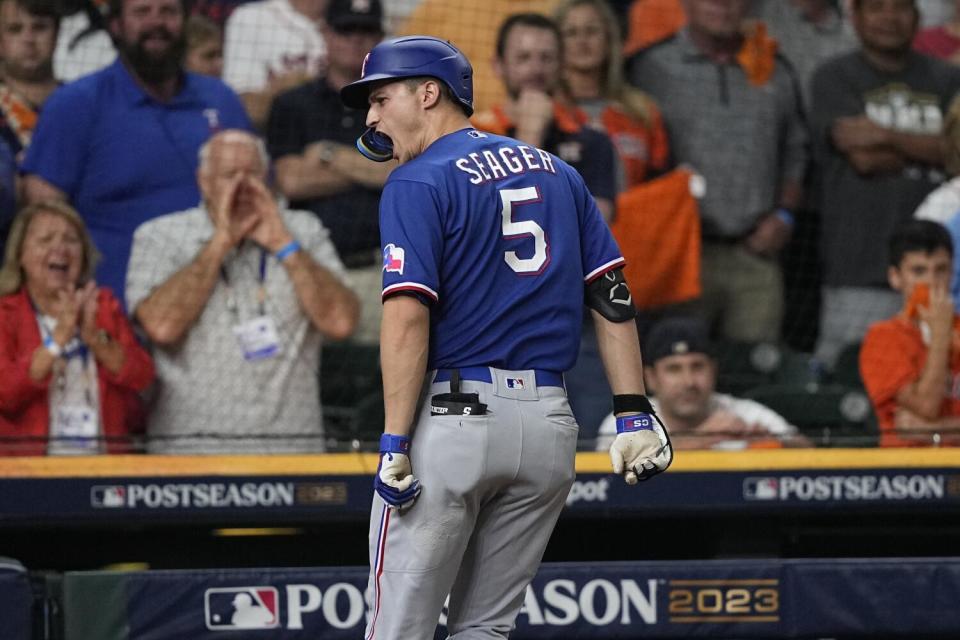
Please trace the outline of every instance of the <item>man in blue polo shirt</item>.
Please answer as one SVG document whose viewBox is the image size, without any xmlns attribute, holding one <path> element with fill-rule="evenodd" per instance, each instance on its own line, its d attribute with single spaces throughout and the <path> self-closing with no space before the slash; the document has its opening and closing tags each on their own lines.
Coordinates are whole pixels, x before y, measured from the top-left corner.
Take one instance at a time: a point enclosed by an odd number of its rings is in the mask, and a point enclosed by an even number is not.
<svg viewBox="0 0 960 640">
<path fill-rule="evenodd" d="M 195 177 L 198 149 L 217 130 L 235 128 L 250 129 L 249 121 L 237 96 L 221 81 L 182 70 L 184 7 L 181 0 L 111 0 L 110 29 L 120 56 L 111 66 L 62 87 L 47 100 L 23 166 L 25 194 L 28 201 L 56 198 L 69 200 L 81 213 L 103 258 L 97 270 L 97 282 L 111 288 L 120 300 L 124 300 L 124 280 L 134 230 L 147 219 L 195 206 L 200 199 Z"/>
</svg>

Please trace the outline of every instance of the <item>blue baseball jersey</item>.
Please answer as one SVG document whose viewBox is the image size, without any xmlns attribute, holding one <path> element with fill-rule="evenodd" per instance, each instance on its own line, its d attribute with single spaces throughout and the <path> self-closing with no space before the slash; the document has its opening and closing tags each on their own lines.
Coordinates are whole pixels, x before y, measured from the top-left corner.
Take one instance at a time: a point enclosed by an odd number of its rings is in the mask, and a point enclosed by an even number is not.
<svg viewBox="0 0 960 640">
<path fill-rule="evenodd" d="M 592 197 L 578 173 L 556 156 L 514 139 L 463 129 L 437 139 L 419 156 L 393 170 L 384 188 L 380 206 L 381 239 L 383 246 L 383 297 L 412 292 L 432 302 L 428 369 L 476 366 L 491 366 L 508 370 L 543 369 L 564 372 L 574 365 L 578 350 L 586 283 L 625 263 Z"/>
</svg>

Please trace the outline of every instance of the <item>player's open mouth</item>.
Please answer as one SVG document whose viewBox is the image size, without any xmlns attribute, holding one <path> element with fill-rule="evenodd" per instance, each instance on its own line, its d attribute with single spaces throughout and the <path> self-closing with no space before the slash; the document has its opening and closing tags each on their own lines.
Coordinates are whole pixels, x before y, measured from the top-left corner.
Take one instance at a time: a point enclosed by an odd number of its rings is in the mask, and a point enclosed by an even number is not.
<svg viewBox="0 0 960 640">
<path fill-rule="evenodd" d="M 49 270 L 56 272 L 62 273 L 66 273 L 69 268 L 69 264 L 64 262 L 51 262 L 47 265 Z"/>
</svg>

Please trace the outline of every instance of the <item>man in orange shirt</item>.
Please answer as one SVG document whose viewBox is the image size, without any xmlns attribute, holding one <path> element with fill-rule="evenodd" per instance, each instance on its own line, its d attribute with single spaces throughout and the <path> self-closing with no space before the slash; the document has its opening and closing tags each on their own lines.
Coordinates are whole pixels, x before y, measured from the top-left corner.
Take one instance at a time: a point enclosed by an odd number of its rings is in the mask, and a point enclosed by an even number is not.
<svg viewBox="0 0 960 640">
<path fill-rule="evenodd" d="M 873 324 L 868 331 L 860 355 L 861 374 L 879 420 L 882 446 L 920 446 L 934 444 L 960 444 L 960 333 L 949 288 L 952 273 L 953 245 L 948 231 L 937 223 L 925 220 L 910 220 L 899 227 L 890 238 L 888 277 L 890 286 L 901 293 L 904 303 L 901 312 L 889 319 Z"/>
</svg>

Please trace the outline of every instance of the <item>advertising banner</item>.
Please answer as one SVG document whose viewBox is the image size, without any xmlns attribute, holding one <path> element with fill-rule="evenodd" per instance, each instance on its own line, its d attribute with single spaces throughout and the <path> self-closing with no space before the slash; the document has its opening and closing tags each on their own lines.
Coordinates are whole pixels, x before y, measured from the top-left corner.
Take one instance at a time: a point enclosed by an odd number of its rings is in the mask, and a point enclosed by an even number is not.
<svg viewBox="0 0 960 640">
<path fill-rule="evenodd" d="M 0 492 L 0 522 L 86 521 L 93 522 L 203 522 L 300 521 L 331 518 L 361 520 L 368 518 L 373 491 L 371 477 L 364 475 L 325 475 L 321 476 L 272 476 L 21 479 L 3 481 L 9 490 Z M 727 511 L 808 513 L 842 508 L 849 509 L 894 510 L 960 508 L 960 473 L 955 469 L 907 469 L 667 473 L 657 478 L 657 490 L 640 492 L 608 473 L 579 473 L 568 497 L 563 517 L 590 517 L 650 512 L 659 516 L 686 513 L 721 513 Z"/>
<path fill-rule="evenodd" d="M 953 559 L 913 559 L 909 560 L 820 560 L 567 564 L 545 564 L 527 591 L 513 639 L 680 637 L 729 638 L 794 638 L 839 635 L 960 635 L 960 561 Z M 65 640 L 161 640 L 165 639 L 224 640 L 232 638 L 299 639 L 361 638 L 368 614 L 364 596 L 367 573 L 365 567 L 339 568 L 67 574 L 64 580 Z M 437 637 L 444 638 L 446 618 L 441 613 Z"/>
</svg>

